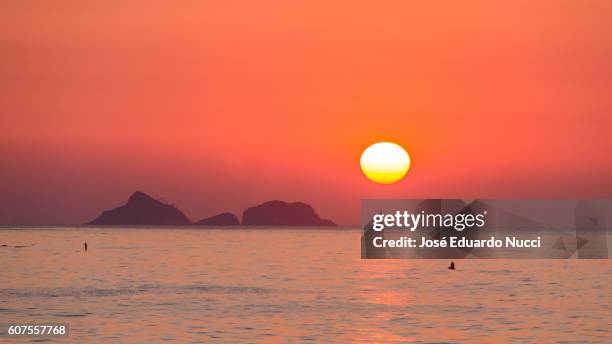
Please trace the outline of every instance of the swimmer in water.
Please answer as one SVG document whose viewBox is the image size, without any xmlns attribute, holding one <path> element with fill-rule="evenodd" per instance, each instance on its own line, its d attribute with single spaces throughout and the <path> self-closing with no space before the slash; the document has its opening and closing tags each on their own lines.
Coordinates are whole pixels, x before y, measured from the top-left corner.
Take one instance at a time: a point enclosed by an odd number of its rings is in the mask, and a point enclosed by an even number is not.
<svg viewBox="0 0 612 344">
<path fill-rule="evenodd" d="M 453 270 L 455 269 L 455 265 L 454 262 L 451 262 L 450 267 L 449 265 L 448 269 Z"/>
<path fill-rule="evenodd" d="M 88 246 L 87 242 L 84 242 L 84 248 L 85 252 L 87 252 Z"/>
</svg>

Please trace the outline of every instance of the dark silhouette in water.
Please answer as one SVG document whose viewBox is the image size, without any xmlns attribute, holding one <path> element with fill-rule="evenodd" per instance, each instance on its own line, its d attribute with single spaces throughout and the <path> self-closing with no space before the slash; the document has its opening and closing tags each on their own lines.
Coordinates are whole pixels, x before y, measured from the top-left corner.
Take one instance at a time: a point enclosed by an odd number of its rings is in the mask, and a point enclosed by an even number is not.
<svg viewBox="0 0 612 344">
<path fill-rule="evenodd" d="M 84 249 L 86 253 L 88 249 L 88 245 L 87 242 L 84 242 Z"/>
<path fill-rule="evenodd" d="M 448 269 L 453 270 L 455 269 L 455 265 L 454 262 L 451 262 L 450 267 L 449 265 Z"/>
</svg>

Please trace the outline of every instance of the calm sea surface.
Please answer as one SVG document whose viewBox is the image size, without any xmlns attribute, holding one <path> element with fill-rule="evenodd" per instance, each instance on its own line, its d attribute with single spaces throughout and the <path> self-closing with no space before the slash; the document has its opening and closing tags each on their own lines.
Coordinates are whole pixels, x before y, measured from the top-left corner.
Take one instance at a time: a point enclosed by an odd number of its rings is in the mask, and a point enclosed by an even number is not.
<svg viewBox="0 0 612 344">
<path fill-rule="evenodd" d="M 0 322 L 70 323 L 70 336 L 66 338 L 0 338 L 4 342 L 23 342 L 47 340 L 53 342 L 122 342 L 127 343 L 175 342 L 179 343 L 238 342 L 360 342 L 381 343 L 404 342 L 612 342 L 612 264 L 607 260 L 459 260 L 455 271 L 447 270 L 448 260 L 360 260 L 360 230 L 264 230 L 158 229 L 56 228 L 52 229 L 0 229 L 0 254 Z M 89 251 L 85 253 L 81 244 L 88 241 Z"/>
</svg>

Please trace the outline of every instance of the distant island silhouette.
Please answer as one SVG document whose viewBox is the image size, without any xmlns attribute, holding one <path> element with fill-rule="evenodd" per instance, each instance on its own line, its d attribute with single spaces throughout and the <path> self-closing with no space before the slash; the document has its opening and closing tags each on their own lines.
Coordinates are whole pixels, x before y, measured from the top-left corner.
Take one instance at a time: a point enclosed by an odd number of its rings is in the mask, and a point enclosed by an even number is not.
<svg viewBox="0 0 612 344">
<path fill-rule="evenodd" d="M 326 219 L 322 219 L 314 210 L 310 205 L 302 202 L 297 202 L 289 203 L 281 201 L 269 201 L 257 206 L 251 207 L 244 211 L 242 225 L 261 226 L 336 226 L 334 222 Z"/>
<path fill-rule="evenodd" d="M 103 211 L 100 216 L 87 224 L 92 225 L 188 225 L 192 223 L 180 210 L 173 205 L 162 202 L 153 198 L 141 191 L 136 191 L 130 197 L 125 205 L 109 210 Z"/>
<path fill-rule="evenodd" d="M 310 205 L 302 202 L 294 202 L 290 203 L 276 200 L 267 202 L 251 207 L 244 211 L 241 224 L 236 215 L 226 212 L 197 221 L 192 223 L 183 212 L 173 205 L 156 199 L 140 191 L 136 191 L 129 198 L 126 204 L 110 210 L 103 211 L 100 216 L 86 225 L 191 225 L 214 226 L 236 226 L 240 225 L 255 226 L 337 226 L 333 221 L 321 218 Z"/>
<path fill-rule="evenodd" d="M 193 223 L 194 225 L 198 225 L 231 226 L 236 226 L 240 225 L 240 221 L 235 214 L 225 212 L 227 213 L 222 213 L 214 216 L 203 219 Z"/>
</svg>

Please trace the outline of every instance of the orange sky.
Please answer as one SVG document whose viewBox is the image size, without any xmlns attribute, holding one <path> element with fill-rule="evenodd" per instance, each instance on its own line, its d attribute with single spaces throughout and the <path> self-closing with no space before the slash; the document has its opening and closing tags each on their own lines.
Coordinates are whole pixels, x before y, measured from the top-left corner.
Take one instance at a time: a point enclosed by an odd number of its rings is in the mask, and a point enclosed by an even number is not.
<svg viewBox="0 0 612 344">
<path fill-rule="evenodd" d="M 320 214 L 342 224 L 357 224 L 361 198 L 430 197 L 551 197 L 612 197 L 612 38 L 612 1 L 597 1 L 367 1 L 46 1 L 3 1 L 0 7 L 0 157 L 0 223 L 81 223 L 92 219 L 103 209 L 122 204 L 136 188 L 177 204 L 193 221 L 226 210 L 240 213 L 247 207 L 270 199 L 301 200 L 312 204 Z M 374 185 L 362 176 L 358 163 L 361 150 L 380 139 L 394 141 L 406 147 L 414 163 L 405 181 L 391 186 Z"/>
</svg>

